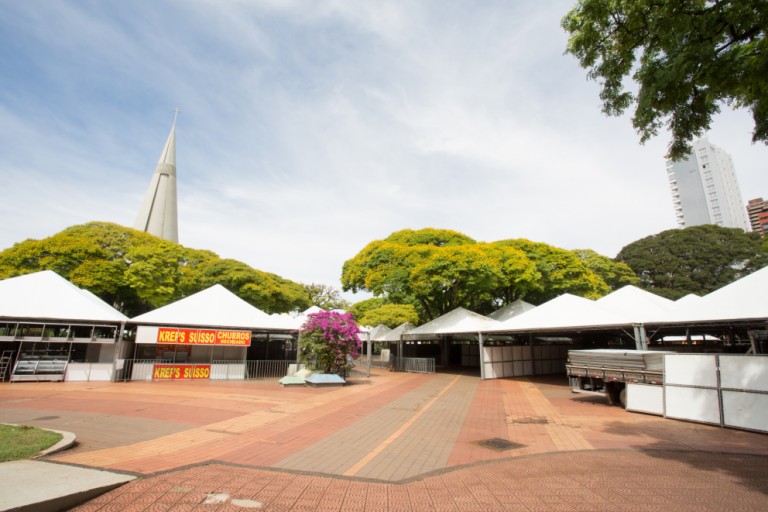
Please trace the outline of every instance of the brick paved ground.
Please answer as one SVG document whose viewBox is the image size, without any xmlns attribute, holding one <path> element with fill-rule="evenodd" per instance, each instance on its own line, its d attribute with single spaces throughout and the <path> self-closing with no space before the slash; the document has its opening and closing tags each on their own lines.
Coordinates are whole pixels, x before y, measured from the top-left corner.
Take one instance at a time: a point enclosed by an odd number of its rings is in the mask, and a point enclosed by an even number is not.
<svg viewBox="0 0 768 512">
<path fill-rule="evenodd" d="M 331 388 L 283 388 L 273 381 L 226 382 L 86 383 L 19 383 L 0 386 L 0 421 L 68 430 L 77 433 L 79 446 L 47 460 L 139 474 L 144 477 L 82 506 L 77 510 L 241 510 L 248 507 L 275 510 L 661 510 L 768 510 L 768 435 L 696 424 L 625 412 L 597 398 L 570 394 L 564 378 L 479 381 L 475 376 L 448 374 L 427 375 L 381 372 L 348 386 Z M 510 442 L 508 451 L 496 451 L 480 443 L 491 438 Z"/>
</svg>

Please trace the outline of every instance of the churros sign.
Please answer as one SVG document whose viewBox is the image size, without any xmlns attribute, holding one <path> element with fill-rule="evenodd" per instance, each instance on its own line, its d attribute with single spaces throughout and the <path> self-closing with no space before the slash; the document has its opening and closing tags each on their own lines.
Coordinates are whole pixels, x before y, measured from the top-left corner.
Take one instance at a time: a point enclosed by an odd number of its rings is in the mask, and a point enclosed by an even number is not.
<svg viewBox="0 0 768 512">
<path fill-rule="evenodd" d="M 181 380 L 208 379 L 210 378 L 211 365 L 175 364 L 154 364 L 152 380 Z"/>
<path fill-rule="evenodd" d="M 159 328 L 157 335 L 157 343 L 164 344 L 216 345 L 243 346 L 250 346 L 251 338 L 251 331 L 219 330 L 190 329 L 172 328 Z"/>
</svg>

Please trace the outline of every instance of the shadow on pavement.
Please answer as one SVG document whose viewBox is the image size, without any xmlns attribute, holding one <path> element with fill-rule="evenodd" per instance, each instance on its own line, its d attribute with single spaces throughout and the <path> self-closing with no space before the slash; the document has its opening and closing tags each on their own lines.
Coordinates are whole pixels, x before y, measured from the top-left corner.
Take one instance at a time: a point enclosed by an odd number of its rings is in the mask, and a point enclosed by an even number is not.
<svg viewBox="0 0 768 512">
<path fill-rule="evenodd" d="M 727 475 L 742 485 L 768 496 L 768 436 L 763 434 L 675 420 L 667 419 L 655 425 L 645 422 L 636 425 L 614 422 L 606 425 L 604 432 L 614 435 L 633 437 L 643 436 L 652 438 L 656 442 L 633 447 L 629 438 L 627 447 L 661 460 L 683 463 L 698 470 Z"/>
</svg>

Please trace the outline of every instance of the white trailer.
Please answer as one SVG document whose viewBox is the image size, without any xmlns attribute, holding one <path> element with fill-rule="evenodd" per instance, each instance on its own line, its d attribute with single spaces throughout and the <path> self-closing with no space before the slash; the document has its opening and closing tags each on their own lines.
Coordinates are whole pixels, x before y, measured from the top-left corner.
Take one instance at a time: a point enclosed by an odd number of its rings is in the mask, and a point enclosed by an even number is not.
<svg viewBox="0 0 768 512">
<path fill-rule="evenodd" d="M 664 380 L 664 354 L 675 354 L 675 352 L 665 351 L 610 349 L 594 349 L 592 350 L 569 350 L 566 368 L 572 392 L 605 396 L 610 404 L 626 407 L 626 386 L 629 382 L 662 386 Z"/>
</svg>

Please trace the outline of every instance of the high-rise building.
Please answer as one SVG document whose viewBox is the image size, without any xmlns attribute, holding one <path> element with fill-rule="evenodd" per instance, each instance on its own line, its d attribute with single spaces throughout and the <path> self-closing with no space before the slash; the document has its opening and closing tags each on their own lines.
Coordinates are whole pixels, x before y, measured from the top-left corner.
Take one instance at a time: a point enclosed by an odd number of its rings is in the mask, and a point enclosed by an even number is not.
<svg viewBox="0 0 768 512">
<path fill-rule="evenodd" d="M 749 201 L 747 205 L 747 211 L 749 218 L 752 231 L 756 231 L 761 233 L 764 237 L 768 232 L 768 201 L 765 201 L 761 198 L 757 198 Z"/>
<path fill-rule="evenodd" d="M 176 116 L 174 122 L 140 208 L 134 227 L 136 230 L 144 231 L 164 239 L 178 243 L 178 228 L 177 205 L 175 136 Z"/>
<path fill-rule="evenodd" d="M 667 160 L 667 170 L 678 226 L 682 228 L 702 224 L 713 224 L 721 226 L 749 230 L 745 209 L 731 157 L 720 148 L 709 142 L 705 137 L 694 143 L 691 155 L 685 160 L 677 161 Z"/>
</svg>

